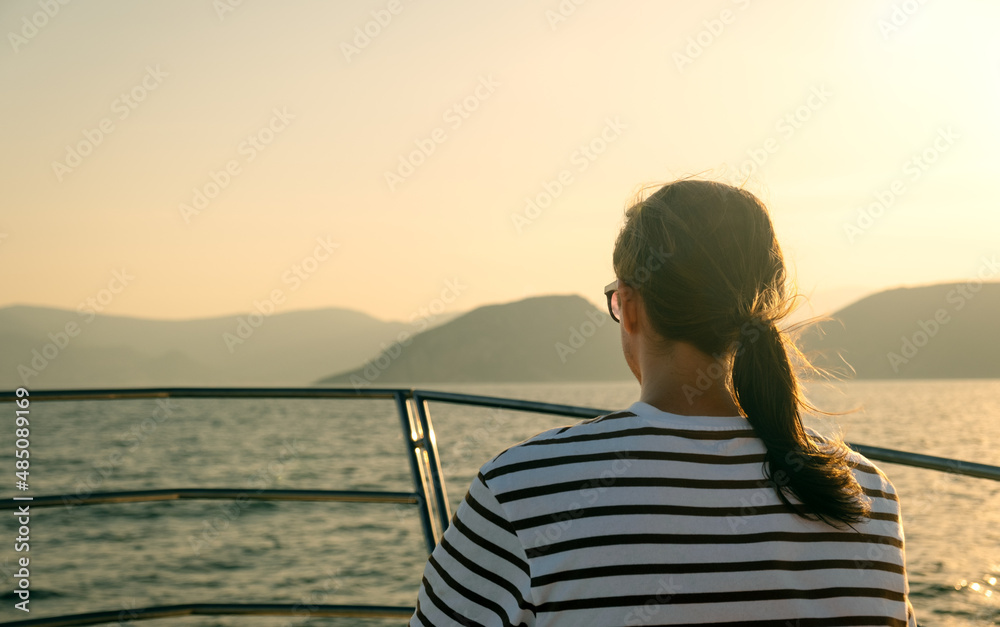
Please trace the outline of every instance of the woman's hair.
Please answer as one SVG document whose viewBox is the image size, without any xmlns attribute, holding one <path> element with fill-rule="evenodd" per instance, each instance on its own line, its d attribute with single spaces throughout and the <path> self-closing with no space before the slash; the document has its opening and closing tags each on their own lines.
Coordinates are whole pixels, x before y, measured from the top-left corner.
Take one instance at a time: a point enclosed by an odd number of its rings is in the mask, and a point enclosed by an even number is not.
<svg viewBox="0 0 1000 627">
<path fill-rule="evenodd" d="M 766 449 L 765 473 L 782 502 L 804 518 L 821 520 L 835 526 L 857 522 L 869 514 L 870 506 L 852 473 L 843 442 L 818 440 L 803 429 L 799 411 L 807 406 L 787 353 L 796 349 L 776 324 L 791 310 L 791 300 L 786 297 L 786 276 L 783 258 L 765 206 L 750 192 L 721 183 L 688 179 L 666 184 L 644 200 L 637 201 L 626 212 L 625 223 L 617 239 L 612 262 L 617 278 L 640 292 L 653 329 L 667 341 L 685 341 L 720 361 L 719 378 L 731 372 L 730 390 Z M 787 495 L 794 495 L 802 505 L 792 504 Z"/>
</svg>

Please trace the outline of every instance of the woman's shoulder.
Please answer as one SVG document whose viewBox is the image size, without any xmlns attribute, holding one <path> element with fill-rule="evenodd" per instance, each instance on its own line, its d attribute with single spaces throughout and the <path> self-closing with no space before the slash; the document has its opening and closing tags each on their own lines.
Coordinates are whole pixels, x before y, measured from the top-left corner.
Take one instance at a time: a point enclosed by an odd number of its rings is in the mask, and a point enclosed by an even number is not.
<svg viewBox="0 0 1000 627">
<path fill-rule="evenodd" d="M 895 488 L 889 478 L 876 463 L 869 459 L 865 455 L 854 449 L 839 435 L 835 436 L 825 435 L 813 429 L 807 427 L 806 432 L 812 440 L 821 446 L 828 447 L 835 447 L 843 449 L 848 463 L 856 474 L 860 473 L 869 477 L 874 481 L 880 482 L 895 494 Z"/>
<path fill-rule="evenodd" d="M 879 487 L 885 492 L 895 495 L 896 490 L 888 476 L 881 468 L 862 453 L 852 448 L 840 437 L 825 436 L 814 430 L 806 428 L 807 432 L 811 438 L 822 446 L 843 448 L 846 460 L 861 484 L 865 487 Z"/>
<path fill-rule="evenodd" d="M 841 448 L 844 452 L 844 458 L 855 478 L 867 497 L 871 499 L 885 502 L 885 506 L 897 511 L 900 503 L 896 488 L 886 473 L 874 462 L 860 452 L 852 448 L 841 437 L 834 437 L 824 436 L 813 430 L 807 428 L 807 432 L 813 440 L 823 446 Z"/>
<path fill-rule="evenodd" d="M 886 473 L 875 463 L 862 454 L 848 447 L 848 460 L 859 483 L 871 496 L 873 491 L 878 491 L 882 495 L 894 501 L 898 501 L 896 488 Z"/>
</svg>

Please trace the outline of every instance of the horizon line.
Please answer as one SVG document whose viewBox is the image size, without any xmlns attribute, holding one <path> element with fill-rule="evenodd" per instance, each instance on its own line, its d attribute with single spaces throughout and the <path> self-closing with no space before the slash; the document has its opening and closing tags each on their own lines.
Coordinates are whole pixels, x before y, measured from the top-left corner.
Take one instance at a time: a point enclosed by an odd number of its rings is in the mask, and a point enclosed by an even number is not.
<svg viewBox="0 0 1000 627">
<path fill-rule="evenodd" d="M 150 317 L 136 314 L 92 312 L 96 316 L 133 319 L 154 322 L 190 322 L 217 319 L 231 319 L 258 313 L 252 310 L 225 314 L 214 314 L 173 318 Z M 460 315 L 485 307 L 510 304 L 536 298 L 560 296 L 577 296 L 597 306 L 594 301 L 578 293 L 545 293 L 539 294 L 527 295 L 517 299 L 484 303 L 468 309 L 456 310 L 447 310 L 438 315 Z M 398 319 L 385 319 L 359 309 L 333 305 L 313 307 L 270 313 L 266 317 L 330 310 L 336 310 L 360 314 L 385 323 L 406 322 Z M 969 280 L 961 280 L 919 284 L 904 284 L 880 288 L 873 288 L 862 296 L 839 308 L 838 311 L 876 294 L 903 289 L 907 289 L 966 284 Z M 81 313 L 79 309 L 43 304 L 34 304 L 19 302 L 13 302 L 0 305 L 0 310 L 19 308 L 42 309 L 74 313 Z M 793 296 L 803 296 L 806 300 L 806 304 L 811 304 L 811 297 L 802 292 L 797 291 Z M 1000 279 L 990 281 L 979 281 L 983 284 L 993 284 L 1000 285 Z M 794 310 L 798 311 L 807 305 L 803 304 Z M 830 288 L 830 292 L 845 288 Z"/>
</svg>

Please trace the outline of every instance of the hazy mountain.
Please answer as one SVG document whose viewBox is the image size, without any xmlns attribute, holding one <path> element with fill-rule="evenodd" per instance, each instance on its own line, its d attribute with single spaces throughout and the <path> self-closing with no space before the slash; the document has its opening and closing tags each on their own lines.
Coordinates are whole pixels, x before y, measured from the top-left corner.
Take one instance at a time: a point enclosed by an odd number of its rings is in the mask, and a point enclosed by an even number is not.
<svg viewBox="0 0 1000 627">
<path fill-rule="evenodd" d="M 362 366 L 324 378 L 317 384 L 368 386 L 478 381 L 547 381 L 626 380 L 632 378 L 622 358 L 618 327 L 602 309 L 577 296 L 546 296 L 477 309 L 415 337 L 408 346 L 395 345 L 373 356 Z M 1000 284 L 991 283 L 972 293 L 964 283 L 889 290 L 871 295 L 833 314 L 834 320 L 813 325 L 802 332 L 797 341 L 816 364 L 841 373 L 848 373 L 840 354 L 857 370 L 849 376 L 861 378 L 1000 378 Z"/>
<path fill-rule="evenodd" d="M 1000 378 L 1000 283 L 984 283 L 974 292 L 975 284 L 956 283 L 888 290 L 867 297 L 833 314 L 834 320 L 816 324 L 804 331 L 797 342 L 814 363 L 837 372 L 846 373 L 845 361 L 853 367 L 858 378 Z"/>
<path fill-rule="evenodd" d="M 408 346 L 394 345 L 375 355 L 365 365 L 319 380 L 317 384 L 371 386 L 449 382 L 489 381 L 494 382 L 609 380 L 624 380 L 632 377 L 622 357 L 618 326 L 604 310 L 576 295 L 535 297 L 511 303 L 480 307 L 438 327 L 414 336 Z"/>
<path fill-rule="evenodd" d="M 361 363 L 402 332 L 414 332 L 416 327 L 407 323 L 382 321 L 356 311 L 334 308 L 273 314 L 267 317 L 230 316 L 182 321 L 152 320 L 118 316 L 86 315 L 70 310 L 25 306 L 0 307 L 0 387 L 8 389 L 27 383 L 29 388 L 163 386 L 305 386 L 336 368 L 347 368 Z"/>
<path fill-rule="evenodd" d="M 413 336 L 420 325 L 381 321 L 355 310 L 327 309 L 281 313 L 250 320 L 247 315 L 179 321 L 154 320 L 102 315 L 91 316 L 68 310 L 24 306 L 0 307 L 0 388 L 9 389 L 26 383 L 29 388 L 163 386 L 299 386 L 317 382 L 324 385 L 383 385 L 468 382 L 631 380 L 621 353 L 618 327 L 603 309 L 576 295 L 540 297 L 478 308 L 451 318 L 439 315 L 436 326 Z M 797 340 L 816 364 L 837 371 L 846 371 L 841 355 L 855 369 L 857 378 L 1000 378 L 1000 283 L 986 283 L 973 292 L 966 283 L 895 289 L 871 295 L 833 314 L 835 320 L 812 325 Z M 406 346 L 394 343 L 405 332 Z"/>
</svg>

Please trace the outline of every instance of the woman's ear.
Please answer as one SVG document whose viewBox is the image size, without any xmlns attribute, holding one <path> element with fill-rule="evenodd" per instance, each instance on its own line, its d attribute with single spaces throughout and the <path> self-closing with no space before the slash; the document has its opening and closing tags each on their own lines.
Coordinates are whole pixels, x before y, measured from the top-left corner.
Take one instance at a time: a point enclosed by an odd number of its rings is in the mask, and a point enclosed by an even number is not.
<svg viewBox="0 0 1000 627">
<path fill-rule="evenodd" d="M 634 334 L 638 327 L 638 319 L 642 305 L 641 297 L 638 291 L 627 285 L 622 285 L 619 289 L 619 297 L 621 305 L 621 324 L 625 331 L 630 334 Z"/>
</svg>

